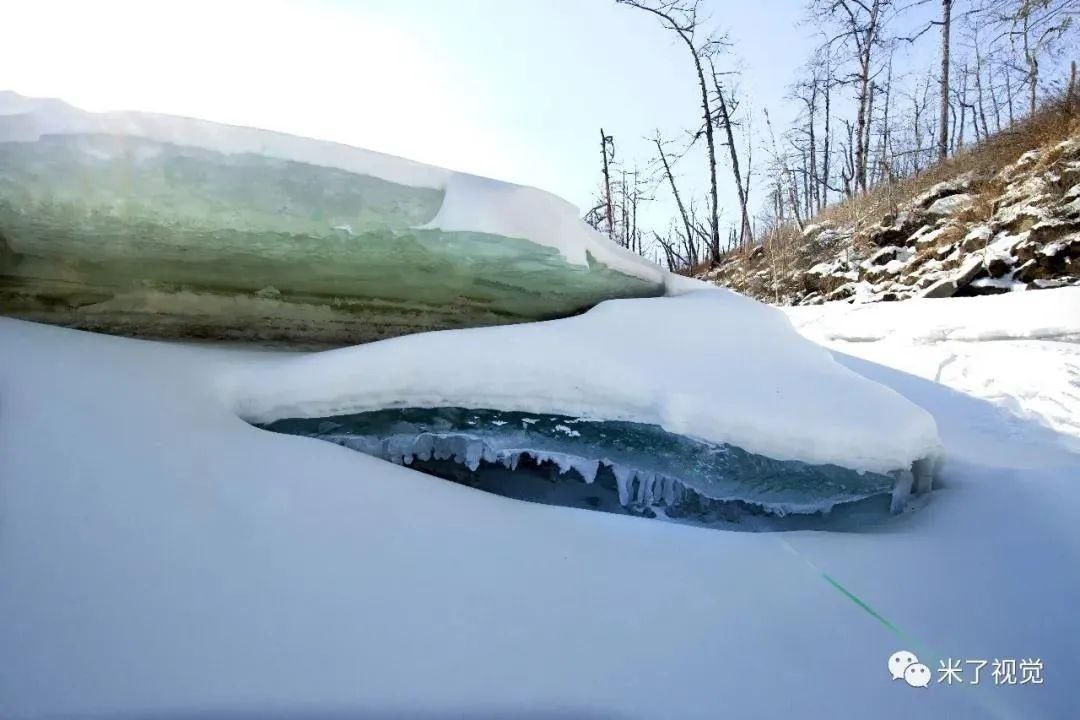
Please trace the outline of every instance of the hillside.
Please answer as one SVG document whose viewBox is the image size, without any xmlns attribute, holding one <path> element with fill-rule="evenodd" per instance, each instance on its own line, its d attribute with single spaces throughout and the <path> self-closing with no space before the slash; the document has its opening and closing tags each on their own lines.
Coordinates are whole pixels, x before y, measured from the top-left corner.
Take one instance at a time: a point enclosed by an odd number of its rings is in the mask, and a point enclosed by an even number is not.
<svg viewBox="0 0 1080 720">
<path fill-rule="evenodd" d="M 697 276 L 767 302 L 786 305 L 812 305 L 831 301 L 868 302 L 987 294 L 1080 285 L 1080 101 L 1047 103 L 1036 115 L 911 178 L 876 188 L 867 194 L 829 207 L 800 230 L 792 227 L 771 231 L 760 246 L 728 254 L 719 265 Z"/>
</svg>

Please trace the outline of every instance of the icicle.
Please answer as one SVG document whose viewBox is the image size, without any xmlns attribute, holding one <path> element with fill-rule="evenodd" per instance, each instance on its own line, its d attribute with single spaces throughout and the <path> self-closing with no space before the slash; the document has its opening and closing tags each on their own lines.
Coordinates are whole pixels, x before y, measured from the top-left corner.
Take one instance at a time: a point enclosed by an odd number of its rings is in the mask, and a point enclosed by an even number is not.
<svg viewBox="0 0 1080 720">
<path fill-rule="evenodd" d="M 598 473 L 600 462 L 596 460 L 579 459 L 574 463 L 574 468 L 581 476 L 587 484 L 593 484 Z"/>
<path fill-rule="evenodd" d="M 895 474 L 896 480 L 892 491 L 890 509 L 891 513 L 898 513 L 902 511 L 904 506 L 911 494 L 914 479 L 913 474 L 910 470 L 903 470 Z"/>
<path fill-rule="evenodd" d="M 675 500 L 675 486 L 676 482 L 673 478 L 663 477 L 662 490 L 663 503 L 668 507 L 673 507 Z"/>
<path fill-rule="evenodd" d="M 629 505 L 630 499 L 630 481 L 634 470 L 617 465 L 613 465 L 612 468 L 617 486 L 620 505 L 625 506 Z"/>
<path fill-rule="evenodd" d="M 636 475 L 638 482 L 637 493 L 635 502 L 639 505 L 644 506 L 652 505 L 653 499 L 653 488 L 655 481 L 655 474 L 647 471 L 637 471 Z"/>
<path fill-rule="evenodd" d="M 413 444 L 413 451 L 418 459 L 424 461 L 428 461 L 431 459 L 434 445 L 434 438 L 429 434 L 422 434 L 418 436 Z"/>
<path fill-rule="evenodd" d="M 470 442 L 466 441 L 466 446 L 464 450 L 465 458 L 465 464 L 471 471 L 475 472 L 479 467 L 480 463 L 483 458 L 484 448 L 483 443 L 479 441 Z"/>
</svg>

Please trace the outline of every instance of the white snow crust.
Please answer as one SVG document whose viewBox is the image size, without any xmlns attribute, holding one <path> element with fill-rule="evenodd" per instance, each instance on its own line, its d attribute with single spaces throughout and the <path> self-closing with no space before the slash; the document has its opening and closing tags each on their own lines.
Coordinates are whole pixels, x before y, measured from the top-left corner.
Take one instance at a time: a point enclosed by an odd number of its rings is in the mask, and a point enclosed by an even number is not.
<svg viewBox="0 0 1080 720">
<path fill-rule="evenodd" d="M 834 362 L 827 352 L 798 336 L 781 312 L 726 290 L 714 289 L 655 299 L 606 301 L 581 316 L 556 321 L 412 335 L 361 346 L 240 367 L 222 382 L 240 416 L 259 423 L 290 417 L 321 417 L 397 407 L 461 407 L 583 416 L 657 424 L 671 432 L 717 443 L 727 443 L 768 457 L 879 472 L 907 469 L 917 459 L 936 456 L 941 448 L 931 415 L 884 387 L 868 381 Z"/>
</svg>

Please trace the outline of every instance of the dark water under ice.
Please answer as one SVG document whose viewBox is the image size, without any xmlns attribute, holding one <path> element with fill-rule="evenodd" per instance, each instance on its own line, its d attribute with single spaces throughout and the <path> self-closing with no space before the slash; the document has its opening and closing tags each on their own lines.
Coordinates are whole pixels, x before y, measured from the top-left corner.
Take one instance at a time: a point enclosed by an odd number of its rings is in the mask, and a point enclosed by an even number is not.
<svg viewBox="0 0 1080 720">
<path fill-rule="evenodd" d="M 675 434 L 653 425 L 552 415 L 455 408 L 403 408 L 324 418 L 285 419 L 261 426 L 271 431 L 322 439 L 453 481 L 510 498 L 730 529 L 765 530 L 821 528 L 854 530 L 888 518 L 895 478 L 889 474 L 861 473 L 837 466 L 775 460 L 728 445 L 718 445 Z"/>
</svg>

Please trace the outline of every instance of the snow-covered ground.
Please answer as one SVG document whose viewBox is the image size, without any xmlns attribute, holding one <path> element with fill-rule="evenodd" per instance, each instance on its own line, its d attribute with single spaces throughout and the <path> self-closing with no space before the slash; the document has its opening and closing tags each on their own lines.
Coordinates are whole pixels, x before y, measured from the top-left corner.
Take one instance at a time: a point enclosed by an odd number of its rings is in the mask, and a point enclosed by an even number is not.
<svg viewBox="0 0 1080 720">
<path fill-rule="evenodd" d="M 316 440 L 268 433 L 247 425 L 235 412 L 247 402 L 266 405 L 297 390 L 295 368 L 282 395 L 255 395 L 241 368 L 320 367 L 310 359 L 119 339 L 0 319 L 0 716 L 16 718 L 75 714 L 112 717 L 553 717 L 1066 718 L 1078 704 L 1080 561 L 1080 455 L 1076 453 L 1078 345 L 1062 340 L 1080 334 L 1080 289 L 1018 295 L 858 308 L 838 304 L 791 316 L 808 336 L 826 339 L 840 363 L 930 411 L 948 453 L 940 487 L 917 509 L 867 533 L 735 533 L 521 502 L 481 493 Z M 886 660 L 897 650 L 911 650 L 936 672 L 938 660 L 1041 659 L 1044 684 L 995 685 L 987 663 L 980 683 L 917 689 L 890 679 Z M 969 339 L 942 340 L 923 331 L 928 316 L 967 329 L 1006 316 L 1017 302 L 1040 302 L 1061 310 L 1053 337 L 1004 341 L 1000 333 L 972 333 Z M 1012 314 L 1009 333 L 1031 338 L 1047 326 L 1046 312 Z M 896 333 L 838 339 L 853 315 Z M 700 380 L 706 392 L 736 391 L 743 377 L 719 372 Z M 882 437 L 899 431 L 888 414 L 872 419 Z"/>
<path fill-rule="evenodd" d="M 910 373 L 995 404 L 1004 424 L 1011 424 L 1018 433 L 1031 422 L 1057 431 L 1057 442 L 1080 453 L 1080 288 L 1066 288 L 1051 292 L 1034 292 L 983 297 L 955 298 L 944 303 L 932 300 L 852 305 L 841 303 L 784 309 L 801 333 L 843 354 L 852 355 Z"/>
</svg>

